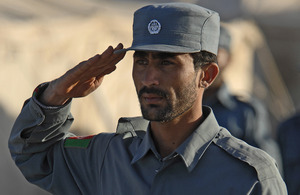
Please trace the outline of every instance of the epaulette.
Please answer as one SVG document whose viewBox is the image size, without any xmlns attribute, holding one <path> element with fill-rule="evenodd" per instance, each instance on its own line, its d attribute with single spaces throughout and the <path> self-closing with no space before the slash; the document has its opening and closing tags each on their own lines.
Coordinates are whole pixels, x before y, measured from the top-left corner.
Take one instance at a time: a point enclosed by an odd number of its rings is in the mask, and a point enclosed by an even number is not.
<svg viewBox="0 0 300 195">
<path fill-rule="evenodd" d="M 137 136 L 138 132 L 146 132 L 147 129 L 149 124 L 149 121 L 141 117 L 123 117 L 119 119 L 117 128 L 116 133 L 117 134 L 126 134 L 130 133 L 132 137 L 133 137 Z"/>
<path fill-rule="evenodd" d="M 236 158 L 244 162 L 245 162 L 251 166 L 256 170 L 258 177 L 258 179 L 261 181 L 268 178 L 266 177 L 271 177 L 274 175 L 266 174 L 273 172 L 272 169 L 277 169 L 275 160 L 265 152 L 264 151 L 249 145 L 243 141 L 236 138 L 232 136 L 231 135 L 227 130 L 223 128 L 216 137 L 213 141 L 214 143 L 231 155 Z"/>
</svg>

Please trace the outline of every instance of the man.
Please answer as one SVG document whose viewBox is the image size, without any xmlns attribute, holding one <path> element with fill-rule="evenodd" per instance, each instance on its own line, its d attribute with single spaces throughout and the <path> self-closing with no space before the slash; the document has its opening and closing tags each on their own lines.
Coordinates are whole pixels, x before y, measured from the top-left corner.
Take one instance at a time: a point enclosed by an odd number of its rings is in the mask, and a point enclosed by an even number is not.
<svg viewBox="0 0 300 195">
<path fill-rule="evenodd" d="M 131 47 L 125 50 L 120 43 L 116 48 L 110 47 L 101 54 L 81 63 L 56 80 L 39 86 L 31 99 L 26 102 L 13 128 L 9 142 L 9 147 L 13 158 L 22 172 L 29 181 L 55 194 L 187 194 L 286 194 L 286 188 L 272 158 L 261 150 L 252 147 L 230 135 L 227 130 L 218 125 L 210 108 L 201 106 L 204 89 L 212 83 L 218 73 L 216 58 L 219 35 L 219 17 L 217 13 L 193 4 L 177 3 L 144 6 L 135 12 L 133 30 L 133 42 Z M 68 130 L 73 119 L 70 113 L 70 103 L 72 98 L 86 96 L 99 87 L 105 75 L 115 70 L 115 66 L 124 56 L 126 50 L 134 50 L 133 79 L 138 95 L 144 119 L 140 118 L 121 118 L 116 133 L 106 134 L 101 132 L 99 135 L 81 138 L 71 136 Z"/>
<path fill-rule="evenodd" d="M 220 35 L 218 53 L 218 62 L 220 73 L 212 85 L 204 92 L 203 104 L 211 107 L 219 124 L 229 130 L 232 135 L 247 142 L 248 144 L 262 149 L 275 158 L 280 171 L 282 170 L 281 156 L 278 145 L 272 136 L 271 127 L 267 111 L 259 100 L 251 96 L 247 99 L 235 95 L 230 92 L 227 86 L 226 81 L 223 75 L 224 71 L 231 64 L 231 57 L 232 37 L 230 32 L 223 23 L 220 27 Z"/>
</svg>

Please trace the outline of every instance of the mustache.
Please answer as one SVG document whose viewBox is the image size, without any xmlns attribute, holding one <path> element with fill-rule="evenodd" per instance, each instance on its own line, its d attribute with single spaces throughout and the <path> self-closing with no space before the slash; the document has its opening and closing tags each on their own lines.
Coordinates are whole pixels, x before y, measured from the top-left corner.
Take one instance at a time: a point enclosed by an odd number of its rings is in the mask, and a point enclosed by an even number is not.
<svg viewBox="0 0 300 195">
<path fill-rule="evenodd" d="M 155 94 L 164 98 L 167 98 L 168 96 L 167 92 L 166 92 L 163 90 L 155 88 L 143 87 L 140 91 L 139 89 L 138 96 L 140 99 L 141 97 L 144 93 L 148 93 Z"/>
</svg>

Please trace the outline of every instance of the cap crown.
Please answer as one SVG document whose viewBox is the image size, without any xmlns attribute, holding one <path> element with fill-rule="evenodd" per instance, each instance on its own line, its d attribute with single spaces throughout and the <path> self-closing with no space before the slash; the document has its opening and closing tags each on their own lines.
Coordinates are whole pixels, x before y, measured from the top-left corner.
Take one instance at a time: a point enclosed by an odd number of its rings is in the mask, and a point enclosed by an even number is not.
<svg viewBox="0 0 300 195">
<path fill-rule="evenodd" d="M 218 13 L 194 4 L 184 3 L 167 3 L 165 4 L 159 4 L 146 6 L 141 8 L 134 13 L 133 34 L 133 39 L 132 46 L 126 50 L 134 50 L 157 51 L 165 52 L 188 53 L 198 52 L 204 50 L 212 53 L 217 54 L 220 26 L 220 21 Z"/>
</svg>

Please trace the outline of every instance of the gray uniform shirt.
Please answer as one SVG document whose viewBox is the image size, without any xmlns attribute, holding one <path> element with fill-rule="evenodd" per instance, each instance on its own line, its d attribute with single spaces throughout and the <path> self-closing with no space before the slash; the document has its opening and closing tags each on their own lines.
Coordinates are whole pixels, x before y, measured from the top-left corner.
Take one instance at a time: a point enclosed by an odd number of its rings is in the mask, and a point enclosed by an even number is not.
<svg viewBox="0 0 300 195">
<path fill-rule="evenodd" d="M 282 195 L 287 194 L 285 185 L 276 167 L 274 160 L 267 154 L 261 150 L 253 147 L 234 137 L 225 129 L 219 126 L 210 107 L 202 107 L 205 118 L 204 122 L 168 157 L 162 158 L 157 151 L 152 139 L 149 122 L 141 118 L 122 118 L 119 122 L 117 133 L 101 133 L 93 137 L 79 138 L 70 138 L 71 134 L 67 132 L 73 119 L 70 113 L 70 103 L 66 106 L 54 109 L 42 109 L 34 98 L 30 98 L 25 104 L 13 127 L 9 141 L 9 147 L 13 159 L 28 181 L 54 194 L 94 194 L 126 194 L 130 195 L 153 194 L 175 195 L 180 194 L 261 194 L 275 194 Z"/>
</svg>

